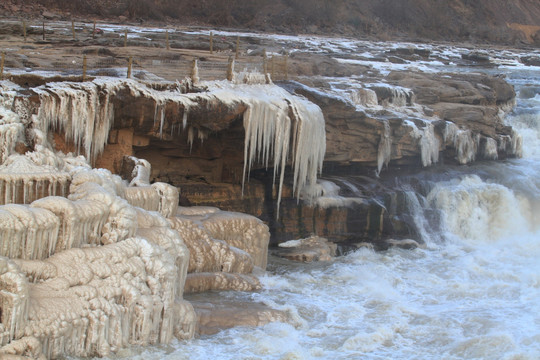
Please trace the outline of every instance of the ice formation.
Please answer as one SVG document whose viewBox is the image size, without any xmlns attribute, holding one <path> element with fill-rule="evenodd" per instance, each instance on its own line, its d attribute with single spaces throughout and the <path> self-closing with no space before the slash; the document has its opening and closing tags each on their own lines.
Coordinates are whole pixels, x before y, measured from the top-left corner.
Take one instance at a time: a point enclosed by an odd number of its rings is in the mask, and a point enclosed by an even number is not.
<svg viewBox="0 0 540 360">
<path fill-rule="evenodd" d="M 2 164 L 13 151 L 16 143 L 18 139 L 22 138 L 24 127 L 18 115 L 14 112 L 11 109 L 16 92 L 14 91 L 15 85 L 4 81 L 0 83 L 0 164 Z"/>
<path fill-rule="evenodd" d="M 69 83 L 64 82 L 58 83 L 50 83 L 46 86 L 34 88 L 33 91 L 39 95 L 41 103 L 37 115 L 33 117 L 34 126 L 44 133 L 48 132 L 50 127 L 64 131 L 67 139 L 72 140 L 79 152 L 82 149 L 88 158 L 93 159 L 102 152 L 105 145 L 114 120 L 114 110 L 110 98 L 125 84 L 121 81 L 94 80 L 93 82 Z"/>
<path fill-rule="evenodd" d="M 176 124 L 181 119 L 165 119 L 165 107 L 170 104 L 175 104 L 182 112 L 181 129 L 188 129 L 188 142 L 192 144 L 196 132 L 201 143 L 207 135 L 204 129 L 187 125 L 189 111 L 199 100 L 210 101 L 216 99 L 225 104 L 242 103 L 248 105 L 244 117 L 245 138 L 244 171 L 244 182 L 255 163 L 274 166 L 274 179 L 279 175 L 278 210 L 281 197 L 285 168 L 289 161 L 293 167 L 293 185 L 295 194 L 299 195 L 304 186 L 315 183 L 317 175 L 321 171 L 326 147 L 324 118 L 319 107 L 301 97 L 292 95 L 280 88 L 271 84 L 266 85 L 267 80 L 261 78 L 259 73 L 244 73 L 236 75 L 236 83 L 222 82 L 204 83 L 208 91 L 196 93 L 183 93 L 179 90 L 158 91 L 132 80 L 114 79 L 97 79 L 91 82 L 77 83 L 52 83 L 32 89 L 40 98 L 39 112 L 31 118 L 36 132 L 46 134 L 50 128 L 64 131 L 67 140 L 74 143 L 79 152 L 84 154 L 92 160 L 103 150 L 114 121 L 114 111 L 112 97 L 121 90 L 128 91 L 135 96 L 148 98 L 155 101 L 154 123 L 162 137 L 165 121 Z"/>
<path fill-rule="evenodd" d="M 39 109 L 28 124 L 34 137 L 34 150 L 23 155 L 12 154 L 14 145 L 24 127 L 18 115 L 5 109 L 11 103 L 3 94 L 0 122 L 14 121 L 16 125 L 10 136 L 0 137 L 3 150 L 0 168 L 0 198 L 4 204 L 0 209 L 0 357 L 25 355 L 34 358 L 55 358 L 63 356 L 103 356 L 132 344 L 144 345 L 169 342 L 173 337 L 188 338 L 193 336 L 197 319 L 191 304 L 183 300 L 184 289 L 199 291 L 214 289 L 255 290 L 261 285 L 251 273 L 254 266 L 265 267 L 269 235 L 267 226 L 251 216 L 221 212 L 220 210 L 178 209 L 179 190 L 166 183 L 149 183 L 150 165 L 146 160 L 136 159 L 131 184 L 105 169 L 92 169 L 84 157 L 55 154 L 48 142 L 48 130 L 58 128 L 88 156 L 94 157 L 103 149 L 114 117 L 110 96 L 120 89 L 143 92 L 147 96 L 154 96 L 151 90 L 127 81 L 116 80 L 81 84 L 50 84 L 36 90 L 41 100 Z M 191 100 L 174 93 L 184 108 L 184 119 Z M 199 131 L 199 139 L 204 140 L 205 131 Z M 199 218 L 202 211 L 206 219 Z"/>
<path fill-rule="evenodd" d="M 440 142 L 438 138 L 435 134 L 434 127 L 431 122 L 423 122 L 422 127 L 417 127 L 415 123 L 409 121 L 409 125 L 412 127 L 411 134 L 414 138 L 418 139 L 418 145 L 420 149 L 421 161 L 424 167 L 430 166 L 438 162 L 439 158 Z"/>
<path fill-rule="evenodd" d="M 125 190 L 125 198 L 130 204 L 150 211 L 157 211 L 167 218 L 176 212 L 179 196 L 179 192 L 177 188 L 165 183 L 158 182 L 151 185 L 145 186 L 127 187 Z"/>
<path fill-rule="evenodd" d="M 446 122 L 444 134 L 444 140 L 450 142 L 456 151 L 456 160 L 461 164 L 467 164 L 475 160 L 477 155 L 479 143 L 480 135 L 474 136 L 470 130 L 461 130 L 454 123 Z"/>
<path fill-rule="evenodd" d="M 378 101 L 376 92 L 370 89 L 365 89 L 361 88 L 351 92 L 349 96 L 352 102 L 356 105 L 364 106 L 369 107 L 378 106 Z"/>
<path fill-rule="evenodd" d="M 0 166 L 0 203 L 4 204 L 15 203 L 22 203 L 27 204 L 37 199 L 51 195 L 66 195 L 70 183 L 71 177 L 67 172 L 61 171 L 49 165 L 36 165 L 29 157 L 15 154 L 8 157 L 4 163 Z"/>
<path fill-rule="evenodd" d="M 378 148 L 377 161 L 377 173 L 380 173 L 383 167 L 383 166 L 387 166 L 391 158 L 392 143 L 391 132 L 388 122 L 384 122 L 384 129 L 381 136 Z"/>
<path fill-rule="evenodd" d="M 11 258 L 30 259 L 43 259 L 48 257 L 55 252 L 57 246 L 59 241 L 58 237 L 60 226 L 60 221 L 53 213 L 45 209 L 37 208 L 33 208 L 26 205 L 11 204 L 0 207 L 1 226 L 0 255 Z"/>
<path fill-rule="evenodd" d="M 0 257 L 0 278 L 3 285 L 0 294 L 2 313 L 0 330 L 0 354 L 31 354 L 35 358 L 43 354 L 50 359 L 68 354 L 75 356 L 104 356 L 130 344 L 144 345 L 169 342 L 173 337 L 188 338 L 194 335 L 196 318 L 192 305 L 181 299 L 185 288 L 190 292 L 214 289 L 254 290 L 261 286 L 251 273 L 255 265 L 265 268 L 269 230 L 260 220 L 247 215 L 222 212 L 218 209 L 177 209 L 178 190 L 167 184 L 156 184 L 130 187 L 108 171 L 93 169 L 67 159 L 57 159 L 57 164 L 65 164 L 63 171 L 70 174 L 71 184 L 68 197 L 49 196 L 33 201 L 30 205 L 12 204 L 0 206 L 0 254 L 11 258 Z M 135 194 L 140 204 L 153 209 L 146 210 L 124 200 Z M 143 195 L 149 189 L 159 201 L 150 201 Z M 187 272 L 196 272 L 192 277 Z"/>
<path fill-rule="evenodd" d="M 246 214 L 220 211 L 217 211 L 208 215 L 202 223 L 205 230 L 212 238 L 223 240 L 229 245 L 242 250 L 249 254 L 252 259 L 255 266 L 265 269 L 267 264 L 267 251 L 269 240 L 269 236 L 268 227 L 256 218 Z"/>
<path fill-rule="evenodd" d="M 429 166 L 438 162 L 439 158 L 439 147 L 440 143 L 438 139 L 435 135 L 433 124 L 428 123 L 424 129 L 420 139 L 421 157 L 422 163 L 424 167 Z"/>
<path fill-rule="evenodd" d="M 391 85 L 384 83 L 377 83 L 369 85 L 371 86 L 368 88 L 376 93 L 379 105 L 382 105 L 386 107 L 390 106 L 397 107 L 403 107 L 414 104 L 415 98 L 414 92 L 410 89 L 398 86 Z"/>
<path fill-rule="evenodd" d="M 333 182 L 328 180 L 324 180 L 320 179 L 317 182 L 310 190 L 311 194 L 314 194 L 311 204 L 323 209 L 334 207 L 349 207 L 355 204 L 360 204 L 365 203 L 365 200 L 359 197 L 344 197 L 339 195 L 340 187 Z"/>
<path fill-rule="evenodd" d="M 498 158 L 497 145 L 497 141 L 491 138 L 485 138 L 485 140 L 484 145 L 483 145 L 481 154 L 484 159 L 495 160 Z"/>
</svg>

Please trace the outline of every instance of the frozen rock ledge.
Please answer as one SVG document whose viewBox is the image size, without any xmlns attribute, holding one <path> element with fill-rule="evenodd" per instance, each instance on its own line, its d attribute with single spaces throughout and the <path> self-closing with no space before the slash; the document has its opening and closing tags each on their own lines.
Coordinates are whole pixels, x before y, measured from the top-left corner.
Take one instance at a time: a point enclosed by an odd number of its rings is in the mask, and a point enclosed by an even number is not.
<svg viewBox="0 0 540 360">
<path fill-rule="evenodd" d="M 189 111 L 201 101 L 240 102 L 244 107 L 246 178 L 254 162 L 266 164 L 272 161 L 281 185 L 285 166 L 292 164 L 297 193 L 316 179 L 324 154 L 324 146 L 316 148 L 309 145 L 313 140 L 324 144 L 324 120 L 319 108 L 274 86 L 244 87 L 218 83 L 206 93 L 185 94 L 180 91 L 158 92 L 132 81 L 100 80 L 93 83 L 75 84 L 54 84 L 33 90 L 39 101 L 17 95 L 17 86 L 3 81 L 0 101 L 3 157 L 0 166 L 0 323 L 0 357 L 58 358 L 64 356 L 106 356 L 132 344 L 141 345 L 168 343 L 175 337 L 181 339 L 191 338 L 202 325 L 191 303 L 184 299 L 184 293 L 212 290 L 253 290 L 261 287 L 253 271 L 266 268 L 269 231 L 266 225 L 253 216 L 206 207 L 192 208 L 179 207 L 179 189 L 166 183 L 150 183 L 150 164 L 142 159 L 131 158 L 135 165 L 131 183 L 105 169 L 93 169 L 84 156 L 55 152 L 51 130 L 61 129 L 79 152 L 88 156 L 91 162 L 102 151 L 114 120 L 114 107 L 111 98 L 119 91 L 131 91 L 156 102 L 155 121 L 160 133 L 167 124 L 161 109 L 172 104 L 182 109 L 177 125 L 180 130 L 189 125 Z M 285 315 L 278 311 L 257 309 L 255 324 L 284 319 Z"/>
</svg>

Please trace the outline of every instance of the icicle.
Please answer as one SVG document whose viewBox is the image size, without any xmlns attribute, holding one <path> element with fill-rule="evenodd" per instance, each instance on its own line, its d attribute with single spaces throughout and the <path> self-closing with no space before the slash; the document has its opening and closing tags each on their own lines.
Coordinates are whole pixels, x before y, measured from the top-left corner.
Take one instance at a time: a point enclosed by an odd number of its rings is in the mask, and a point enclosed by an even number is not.
<svg viewBox="0 0 540 360">
<path fill-rule="evenodd" d="M 478 142 L 474 139 L 469 129 L 465 131 L 461 130 L 457 134 L 455 139 L 456 157 L 460 164 L 466 164 L 471 162 L 476 159 L 477 150 L 478 146 Z"/>
<path fill-rule="evenodd" d="M 188 110 L 185 106 L 184 108 L 182 122 L 182 129 L 185 129 L 187 125 L 188 111 Z"/>
<path fill-rule="evenodd" d="M 377 163 L 377 175 L 381 172 L 383 166 L 387 166 L 391 158 L 391 149 L 392 141 L 390 133 L 390 127 L 388 122 L 384 122 L 384 127 L 379 144 L 378 148 Z"/>
<path fill-rule="evenodd" d="M 188 134 L 187 141 L 190 147 L 190 154 L 192 150 L 192 148 L 194 137 L 194 129 L 191 125 L 188 130 Z"/>
<path fill-rule="evenodd" d="M 497 142 L 494 139 L 490 138 L 484 138 L 484 145 L 482 149 L 482 156 L 484 159 L 495 160 L 498 158 L 497 146 Z"/>
<path fill-rule="evenodd" d="M 160 132 L 160 139 L 162 138 L 164 122 L 165 118 L 165 107 L 162 103 L 159 107 L 160 107 L 160 129 L 159 134 Z"/>
<path fill-rule="evenodd" d="M 204 141 L 206 138 L 207 140 L 208 135 L 207 134 L 204 130 L 200 129 L 198 129 L 198 138 L 200 141 L 202 145 Z"/>
<path fill-rule="evenodd" d="M 424 167 L 429 166 L 438 162 L 439 156 L 439 148 L 440 144 L 438 138 L 435 136 L 433 124 L 429 123 L 424 127 L 422 134 L 420 142 L 421 156 L 422 163 Z"/>
</svg>

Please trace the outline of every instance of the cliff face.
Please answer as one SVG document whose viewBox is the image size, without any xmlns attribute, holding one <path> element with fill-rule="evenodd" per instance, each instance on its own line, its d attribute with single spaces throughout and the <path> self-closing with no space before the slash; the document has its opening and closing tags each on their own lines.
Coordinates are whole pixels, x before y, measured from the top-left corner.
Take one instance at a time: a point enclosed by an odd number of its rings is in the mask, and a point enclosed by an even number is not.
<svg viewBox="0 0 540 360">
<path fill-rule="evenodd" d="M 176 1 L 168 0 L 132 0 L 128 1 L 92 0 L 65 1 L 57 0 L 9 0 L 0 5 L 6 15 L 19 15 L 23 12 L 50 17 L 54 11 L 67 16 L 84 16 L 108 18 L 120 17 L 124 20 L 153 20 L 205 25 L 244 28 L 268 31 L 329 34 L 342 34 L 372 36 L 384 39 L 399 37 L 445 40 L 468 40 L 501 43 L 526 42 L 540 44 L 540 3 L 534 0 L 505 1 L 501 0 L 455 0 L 451 1 L 405 0 L 365 0 L 360 2 L 351 0 L 328 1 L 324 0 L 282 0 L 267 2 L 259 0 L 246 2 L 237 0 Z"/>
<path fill-rule="evenodd" d="M 126 161 L 126 154 L 146 159 L 151 165 L 150 179 L 180 187 L 180 205 L 216 206 L 225 210 L 244 212 L 259 217 L 269 224 L 274 243 L 308 236 L 315 233 L 336 242 L 372 242 L 383 248 L 389 238 L 418 238 L 410 221 L 402 217 L 405 195 L 394 189 L 381 188 L 373 174 L 386 173 L 400 166 L 419 168 L 439 163 L 466 164 L 476 161 L 520 156 L 520 138 L 502 122 L 501 114 L 512 106 L 515 96 L 514 90 L 503 78 L 480 74 L 434 74 L 396 71 L 388 73 L 384 83 L 367 84 L 352 97 L 358 102 L 318 90 L 328 84 L 319 83 L 318 88 L 297 82 L 282 82 L 280 87 L 273 85 L 233 85 L 194 89 L 182 95 L 178 89 L 154 90 L 136 82 L 122 80 L 111 83 L 70 83 L 43 86 L 32 90 L 35 94 L 20 103 L 29 102 L 42 122 L 47 118 L 46 108 L 54 112 L 58 105 L 80 106 L 79 113 L 104 113 L 101 107 L 108 103 L 114 110 L 114 118 L 109 120 L 112 128 L 107 137 L 94 133 L 93 141 L 99 138 L 107 143 L 102 154 L 95 159 L 96 164 L 131 179 L 135 165 Z M 309 148 L 302 150 L 298 134 L 273 132 L 272 127 L 283 116 L 290 117 L 290 129 L 312 126 L 301 120 L 306 114 L 294 103 L 303 97 L 317 104 L 325 119 L 325 138 L 309 137 Z M 322 176 L 336 180 L 311 182 L 298 192 L 294 173 L 304 173 L 297 157 L 316 152 L 324 144 L 326 148 Z M 97 99 L 109 93 L 107 102 L 98 101 L 99 107 L 89 110 L 78 99 L 94 93 Z M 290 155 L 285 158 L 278 154 L 291 137 L 298 143 L 291 141 Z M 55 138 L 56 149 L 70 149 L 61 135 Z M 263 145 L 268 134 L 273 134 L 272 146 L 265 151 Z M 253 126 L 267 118 L 273 120 L 252 133 Z M 282 188 L 274 173 L 275 168 L 285 176 Z M 256 137 L 258 142 L 252 160 L 247 142 L 253 146 Z M 250 163 L 250 179 L 246 178 L 246 161 Z M 344 180 L 351 175 L 355 178 L 351 186 Z M 99 146 L 82 141 L 79 147 Z M 271 159 L 270 166 L 265 163 L 266 155 Z M 60 132 L 71 125 L 58 126 Z M 65 97 L 57 103 L 56 97 Z"/>
</svg>

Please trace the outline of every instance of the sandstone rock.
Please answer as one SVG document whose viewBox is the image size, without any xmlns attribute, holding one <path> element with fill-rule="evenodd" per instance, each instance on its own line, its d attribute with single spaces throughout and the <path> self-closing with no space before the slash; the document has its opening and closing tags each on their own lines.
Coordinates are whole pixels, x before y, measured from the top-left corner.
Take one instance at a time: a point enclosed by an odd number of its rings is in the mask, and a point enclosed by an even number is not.
<svg viewBox="0 0 540 360">
<path fill-rule="evenodd" d="M 276 255 L 293 261 L 305 262 L 322 261 L 329 261 L 336 256 L 337 245 L 328 241 L 327 239 L 316 236 L 312 236 L 308 238 L 296 240 L 292 240 L 279 244 L 280 249 L 276 251 Z"/>
<path fill-rule="evenodd" d="M 47 19 L 48 20 L 58 20 L 62 17 L 61 16 L 53 12 L 49 11 L 43 11 L 42 14 L 43 18 Z"/>
<path fill-rule="evenodd" d="M 389 239 L 384 242 L 386 243 L 388 247 L 395 247 L 403 249 L 410 250 L 415 249 L 422 246 L 416 241 L 411 239 L 403 239 L 399 240 L 395 239 Z"/>
<path fill-rule="evenodd" d="M 524 56 L 520 58 L 520 59 L 523 64 L 531 66 L 540 66 L 540 57 L 538 56 Z"/>
<path fill-rule="evenodd" d="M 218 301 L 198 300 L 190 299 L 197 315 L 198 325 L 195 332 L 201 335 L 209 335 L 214 334 L 222 330 L 237 326 L 261 326 L 271 322 L 277 322 L 275 321 L 285 322 L 289 321 L 290 316 L 284 311 L 272 309 L 263 304 L 259 303 L 236 301 L 228 301 L 222 298 Z"/>
<path fill-rule="evenodd" d="M 466 53 L 462 54 L 462 59 L 472 61 L 478 63 L 488 63 L 490 62 L 490 58 L 488 54 L 483 53 L 479 52 L 469 52 L 471 53 Z"/>
<path fill-rule="evenodd" d="M 255 276 L 248 274 L 236 274 L 220 272 L 213 273 L 192 273 L 187 275 L 184 290 L 186 294 L 210 291 L 224 291 L 228 290 L 239 291 L 253 291 L 261 289 L 261 285 Z"/>
</svg>

